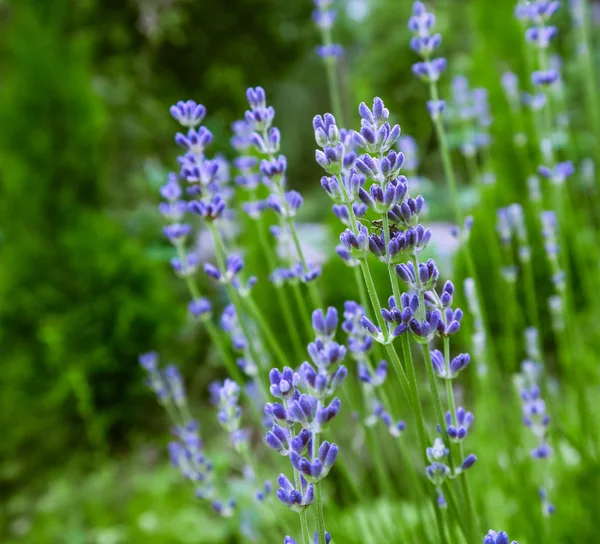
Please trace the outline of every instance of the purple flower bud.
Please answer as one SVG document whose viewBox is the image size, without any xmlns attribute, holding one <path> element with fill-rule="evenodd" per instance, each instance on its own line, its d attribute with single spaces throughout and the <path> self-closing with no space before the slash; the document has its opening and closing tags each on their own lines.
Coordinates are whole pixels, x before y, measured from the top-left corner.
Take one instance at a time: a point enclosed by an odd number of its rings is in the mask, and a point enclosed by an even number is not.
<svg viewBox="0 0 600 544">
<path fill-rule="evenodd" d="M 158 352 L 152 351 L 140 355 L 138 358 L 140 365 L 145 368 L 148 372 L 152 372 L 158 370 Z"/>
<path fill-rule="evenodd" d="M 194 317 L 209 317 L 212 311 L 212 306 L 209 300 L 203 297 L 199 298 L 191 301 L 188 305 L 188 309 Z"/>
<path fill-rule="evenodd" d="M 462 462 L 460 467 L 461 471 L 463 471 L 467 470 L 473 466 L 476 462 L 477 461 L 477 457 L 473 454 L 469 454 Z"/>
</svg>

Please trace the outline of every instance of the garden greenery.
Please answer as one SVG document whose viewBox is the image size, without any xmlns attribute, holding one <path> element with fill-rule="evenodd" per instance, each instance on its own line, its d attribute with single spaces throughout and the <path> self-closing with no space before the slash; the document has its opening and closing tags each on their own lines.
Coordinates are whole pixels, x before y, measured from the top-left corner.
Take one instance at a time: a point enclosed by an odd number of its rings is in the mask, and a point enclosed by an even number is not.
<svg viewBox="0 0 600 544">
<path fill-rule="evenodd" d="M 330 198 L 340 237 L 333 256 L 347 266 L 337 279 L 355 294 L 341 309 L 327 304 L 328 295 L 321 282 L 330 264 L 323 240 L 317 245 L 303 238 L 302 195 L 291 187 L 274 108 L 262 86 L 247 89 L 248 110 L 232 127 L 233 161 L 212 153 L 213 133 L 203 124 L 210 111 L 193 100 L 177 102 L 169 111 L 181 127 L 174 140 L 182 148 L 178 168 L 160 189 L 164 234 L 174 249 L 172 268 L 187 286 L 189 315 L 205 329 L 221 366 L 223 379 L 209 388 L 214 410 L 192 415 L 181 374 L 175 365 L 161 366 L 157 352 L 139 356 L 149 384 L 172 421 L 174 437 L 168 448 L 171 463 L 191 485 L 190 498 L 213 509 L 215 518 L 229 518 L 240 542 L 326 543 L 387 541 L 508 544 L 510 535 L 522 542 L 564 542 L 570 538 L 558 531 L 556 519 L 577 515 L 574 476 L 598 466 L 598 426 L 594 411 L 598 382 L 595 329 L 600 301 L 598 288 L 597 199 L 586 203 L 591 185 L 600 182 L 595 170 L 600 134 L 594 69 L 589 50 L 589 7 L 581 0 L 570 2 L 574 38 L 583 77 L 595 156 L 582 158 L 570 135 L 567 81 L 551 48 L 559 32 L 554 22 L 561 3 L 547 0 L 517 3 L 514 14 L 523 31 L 530 79 L 520 82 L 514 72 L 499 73 L 514 134 L 509 144 L 520 160 L 521 186 L 518 202 L 509 202 L 495 159 L 494 114 L 486 88 L 472 88 L 464 75 L 455 75 L 447 96 L 439 84 L 453 62 L 441 56 L 444 45 L 433 11 L 419 0 L 413 4 L 406 54 L 414 57 L 413 74 L 423 82 L 424 103 L 438 147 L 444 176 L 438 185 L 453 221 L 454 252 L 449 266 L 435 261 L 447 243 L 430 223 L 419 171 L 428 151 L 418 161 L 416 145 L 393 120 L 403 113 L 390 111 L 379 97 L 359 104 L 354 115 L 345 117 L 340 77 L 344 49 L 332 40 L 336 15 L 331 0 L 316 0 L 313 18 L 322 39 L 317 51 L 325 67 L 332 111 L 315 116 L 312 121 L 323 199 Z M 255 292 L 259 275 L 246 266 L 248 234 L 259 242 L 253 247 L 268 268 L 269 290 L 277 307 L 275 315 L 265 314 L 266 303 Z M 234 453 L 226 467 L 213 461 L 216 452 L 202 431 L 203 421 L 216 416 Z M 222 298 L 210 300 L 201 290 L 201 273 L 216 283 Z M 465 169 L 473 203 L 465 202 L 456 164 Z M 472 243 L 474 234 L 482 241 L 493 273 L 481 274 L 482 248 Z M 200 229 L 211 239 L 209 252 L 198 240 Z"/>
</svg>

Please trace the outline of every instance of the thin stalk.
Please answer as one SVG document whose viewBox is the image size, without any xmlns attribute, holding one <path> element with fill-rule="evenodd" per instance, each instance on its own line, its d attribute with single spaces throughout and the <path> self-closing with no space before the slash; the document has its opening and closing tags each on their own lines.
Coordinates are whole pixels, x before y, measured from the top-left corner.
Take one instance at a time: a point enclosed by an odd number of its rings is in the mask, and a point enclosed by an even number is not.
<svg viewBox="0 0 600 544">
<path fill-rule="evenodd" d="M 449 147 L 446 134 L 443 125 L 442 119 L 438 115 L 433 121 L 440 147 L 445 175 L 450 192 L 451 202 L 457 222 L 462 226 L 463 218 L 458 203 L 456 184 L 456 179 L 451 160 Z M 439 101 L 439 95 L 436 82 L 430 82 L 429 88 L 432 101 Z"/>
<path fill-rule="evenodd" d="M 301 287 L 299 283 L 292 283 L 291 286 L 295 301 L 297 305 L 300 315 L 303 316 L 302 322 L 305 329 L 306 334 L 306 338 L 311 338 L 313 335 L 313 331 L 311 321 L 311 313 L 308 308 L 302 292 Z"/>
<path fill-rule="evenodd" d="M 341 91 L 338 79 L 337 68 L 337 62 L 335 57 L 329 57 L 324 59 L 324 61 L 328 83 L 329 96 L 334 115 L 338 122 L 339 126 L 345 126 L 344 123 L 341 96 Z M 332 44 L 331 29 L 327 28 L 322 31 L 322 41 L 323 45 Z"/>
<path fill-rule="evenodd" d="M 425 357 L 425 364 L 427 372 L 429 384 L 432 394 L 434 402 L 433 401 L 435 415 L 437 424 L 438 424 L 442 430 L 444 427 L 444 413 L 440 394 L 433 368 L 430 348 L 428 344 L 424 344 L 423 346 Z"/>
<path fill-rule="evenodd" d="M 586 97 L 588 104 L 588 108 L 591 113 L 592 123 L 596 141 L 596 149 L 600 149 L 600 118 L 597 97 L 597 83 L 593 59 L 590 52 L 590 42 L 589 38 L 591 21 L 592 19 L 589 15 L 587 2 L 583 1 L 581 2 L 584 11 L 582 19 L 576 26 L 578 40 L 582 48 L 583 70 L 585 85 Z M 597 170 L 596 175 L 596 181 L 600 190 L 600 177 Z M 598 155 L 596 163 L 598 165 Z"/>
<path fill-rule="evenodd" d="M 309 271 L 308 265 L 304 255 L 293 219 L 289 217 L 286 219 L 290 233 L 292 237 L 296 251 L 301 262 L 305 272 Z M 307 285 L 313 309 L 323 308 L 323 303 L 314 281 L 309 281 Z"/>
<path fill-rule="evenodd" d="M 286 214 L 282 219 L 287 226 L 295 247 L 299 259 L 306 274 L 309 270 L 308 265 L 304 255 L 297 232 L 293 217 Z M 307 284 L 312 303 L 314 309 L 323 307 L 321 298 L 314 282 L 309 282 Z M 273 186 L 283 205 L 286 201 L 284 187 L 283 188 L 284 179 L 279 183 L 274 183 Z M 263 129 L 263 137 L 265 142 L 269 140 L 268 128 Z M 269 161 L 274 159 L 274 153 L 268 153 L 267 156 Z"/>
<path fill-rule="evenodd" d="M 322 498 L 321 481 L 314 483 L 315 495 L 315 512 L 317 531 L 318 544 L 326 544 L 325 533 L 325 526 L 323 510 Z M 317 458 L 317 454 L 319 447 L 319 436 L 317 432 L 312 432 L 312 447 L 313 459 Z"/>
<path fill-rule="evenodd" d="M 217 349 L 226 368 L 231 377 L 237 381 L 241 381 L 242 377 L 240 371 L 230 353 L 225 346 L 223 342 L 219 331 L 209 319 L 204 319 L 203 323 L 210 337 L 213 344 Z M 192 300 L 196 300 L 200 298 L 200 292 L 195 282 L 191 276 L 185 276 L 186 284 Z M 185 269 L 187 262 L 185 251 L 181 243 L 175 245 L 180 260 Z"/>
<path fill-rule="evenodd" d="M 436 503 L 434 501 L 434 509 L 436 517 L 439 534 L 440 542 L 442 544 L 447 544 L 448 542 L 445 527 L 449 525 L 448 522 L 447 515 L 443 512 L 441 508 L 437 507 Z"/>
<path fill-rule="evenodd" d="M 407 333 L 402 335 L 401 340 L 403 354 L 406 360 L 406 365 L 409 369 L 408 377 L 410 381 L 408 386 L 412 388 L 413 400 L 413 410 L 415 413 L 420 444 L 420 448 L 423 453 L 425 452 L 428 443 L 424 417 L 420 400 L 412 356 Z M 399 361 L 395 364 L 400 364 Z"/>
<path fill-rule="evenodd" d="M 354 275 L 355 283 L 359 291 L 359 297 L 361 304 L 365 310 L 369 310 L 369 301 L 361 272 L 358 267 L 353 267 L 353 271 Z"/>
<path fill-rule="evenodd" d="M 293 313 L 285 291 L 283 286 L 275 286 L 275 290 L 280 308 L 295 352 L 299 357 L 303 351 L 298 330 L 294 322 Z M 273 249 L 268 241 L 265 230 L 265 225 L 261 217 L 256 221 L 257 225 L 258 238 L 268 265 L 270 272 L 276 268 L 276 263 Z"/>
<path fill-rule="evenodd" d="M 285 354 L 274 335 L 271 328 L 262 314 L 259 308 L 251 297 L 249 296 L 243 299 L 246 307 L 250 312 L 256 321 L 259 327 L 262 331 L 267 341 L 279 362 L 283 367 L 289 363 L 289 359 Z M 258 365 L 261 361 L 257 361 Z"/>
<path fill-rule="evenodd" d="M 471 492 L 466 473 L 462 473 L 461 478 L 463 492 L 466 502 L 469 515 L 471 534 L 471 539 L 475 539 L 477 534 L 477 529 L 476 512 L 474 506 Z M 446 380 L 446 390 L 449 409 L 453 424 L 457 427 L 456 412 L 456 406 L 452 384 L 452 380 Z M 450 370 L 450 341 L 448 337 L 444 337 L 444 356 L 446 371 L 448 374 Z M 464 451 L 462 441 L 459 444 L 459 451 L 460 457 L 458 461 L 460 463 L 464 458 Z"/>
<path fill-rule="evenodd" d="M 367 288 L 372 307 L 374 311 L 380 328 L 383 334 L 387 337 L 387 329 L 386 324 L 381 314 L 381 306 L 376 289 L 367 261 L 365 259 L 360 261 L 360 265 Z"/>
<path fill-rule="evenodd" d="M 523 270 L 526 286 L 525 285 L 526 307 L 530 324 L 539 330 L 540 330 L 539 326 L 540 324 L 538 312 L 539 311 L 536 292 L 535 282 L 531 257 L 527 259 L 521 259 L 521 263 Z"/>
<path fill-rule="evenodd" d="M 243 305 L 239 293 L 235 290 L 231 284 L 227 283 L 225 286 L 229 297 L 236 310 L 241 328 L 248 344 L 248 348 L 251 356 L 256 364 L 260 365 L 261 358 L 254 344 L 254 337 L 248 327 L 243 315 Z M 221 239 L 218 230 L 213 224 L 209 222 L 208 227 L 212 236 L 215 255 L 219 269 L 224 276 L 226 272 L 225 257 Z M 263 383 L 258 377 L 255 381 L 265 398 L 269 398 Z"/>
<path fill-rule="evenodd" d="M 308 523 L 307 515 L 305 511 L 301 511 L 299 515 L 300 519 L 301 527 L 303 542 L 306 544 L 311 544 L 310 533 Z"/>
<path fill-rule="evenodd" d="M 371 425 L 367 429 L 367 430 L 372 447 L 370 449 L 371 453 L 373 456 L 373 463 L 377 475 L 377 479 L 380 487 L 383 491 L 385 496 L 392 497 L 395 495 L 394 494 L 389 475 L 386 471 L 383 458 L 381 452 L 379 441 L 377 439 L 377 434 Z"/>
</svg>

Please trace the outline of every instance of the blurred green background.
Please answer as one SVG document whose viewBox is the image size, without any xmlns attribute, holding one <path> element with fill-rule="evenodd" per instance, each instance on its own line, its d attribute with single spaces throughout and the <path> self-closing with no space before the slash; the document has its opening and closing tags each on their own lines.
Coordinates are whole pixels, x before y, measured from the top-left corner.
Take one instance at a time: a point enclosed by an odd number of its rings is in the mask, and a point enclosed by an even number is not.
<svg viewBox="0 0 600 544">
<path fill-rule="evenodd" d="M 324 72 L 314 50 L 319 38 L 311 20 L 312 2 L 308 0 L 0 0 L 0 296 L 1 394 L 0 485 L 4 498 L 0 541 L 48 543 L 193 542 L 222 540 L 221 528 L 191 499 L 178 474 L 166 465 L 166 420 L 145 386 L 136 360 L 138 353 L 155 348 L 182 367 L 190 383 L 192 403 L 202 404 L 207 385 L 218 373 L 211 364 L 202 332 L 186 320 L 184 286 L 174 278 L 168 265 L 171 250 L 161 237 L 156 191 L 175 161 L 174 125 L 167 108 L 179 99 L 192 98 L 206 105 L 216 151 L 229 155 L 230 124 L 244 114 L 246 86 L 263 85 L 276 109 L 292 183 L 309 200 L 304 220 L 321 218 L 330 203 L 321 197 L 311 124 L 313 115 L 329 110 Z M 393 0 L 351 0 L 343 2 L 335 39 L 347 48 L 341 68 L 345 115 L 356 126 L 355 105 L 379 94 L 405 132 L 415 137 L 421 149 L 422 172 L 434 181 L 442 176 L 432 130 L 424 105 L 426 87 L 412 77 L 406 25 L 412 2 Z M 505 68 L 523 72 L 522 40 L 518 25 L 512 20 L 513 0 L 432 1 L 437 8 L 445 55 L 453 59 L 450 71 L 469 74 L 473 85 L 488 87 L 496 121 L 492 130 L 499 145 L 494 151 L 505 204 L 522 195 L 524 178 L 514 158 L 499 77 Z M 322 281 L 329 302 L 338 304 L 353 293 L 335 279 L 338 264 L 333 264 Z M 452 215 L 444 206 L 444 194 L 433 194 L 431 217 L 443 220 Z M 566 38 L 558 45 L 568 53 L 570 45 Z M 576 84 L 570 90 L 575 101 L 579 92 Z"/>
</svg>

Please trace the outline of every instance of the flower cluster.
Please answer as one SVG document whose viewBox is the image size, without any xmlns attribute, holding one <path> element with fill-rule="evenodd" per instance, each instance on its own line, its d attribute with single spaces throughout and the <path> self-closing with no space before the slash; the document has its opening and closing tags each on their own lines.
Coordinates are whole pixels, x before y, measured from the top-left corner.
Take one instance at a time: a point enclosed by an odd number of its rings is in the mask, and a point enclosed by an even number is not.
<svg viewBox="0 0 600 544">
<path fill-rule="evenodd" d="M 509 539 L 507 533 L 503 531 L 497 532 L 491 529 L 483 539 L 483 544 L 509 544 Z M 518 544 L 517 541 L 512 541 L 510 544 Z"/>
<path fill-rule="evenodd" d="M 520 3 L 516 9 L 516 13 L 517 18 L 524 22 L 533 25 L 526 29 L 525 34 L 526 40 L 530 43 L 537 49 L 542 51 L 548 49 L 551 41 L 557 34 L 557 29 L 555 26 L 547 25 L 548 20 L 557 10 L 560 6 L 560 2 L 556 1 L 540 0 L 536 0 L 532 2 Z M 542 87 L 551 85 L 557 81 L 559 75 L 556 70 L 544 66 L 532 74 L 532 81 L 534 85 Z"/>
<path fill-rule="evenodd" d="M 339 411 L 341 403 L 338 397 L 329 400 L 347 377 L 347 368 L 340 364 L 346 353 L 346 348 L 334 341 L 338 320 L 337 311 L 332 306 L 325 311 L 315 310 L 312 317 L 312 324 L 316 337 L 307 349 L 313 363 L 306 361 L 301 364 L 299 374 L 287 366 L 281 371 L 273 368 L 270 373 L 270 392 L 279 401 L 265 404 L 265 412 L 273 421 L 272 429 L 267 433 L 265 439 L 267 444 L 282 455 L 289 457 L 294 473 L 294 484 L 282 473 L 278 480 L 280 487 L 276 494 L 281 502 L 295 511 L 301 512 L 313 503 L 315 491 L 313 486 L 325 478 L 333 466 L 338 454 L 338 448 L 336 444 L 325 441 L 318 446 L 319 436 Z"/>
<path fill-rule="evenodd" d="M 242 452 L 247 450 L 249 437 L 249 430 L 240 427 L 242 412 L 239 402 L 240 389 L 237 383 L 230 379 L 225 379 L 223 383 L 216 382 L 211 386 L 214 390 L 218 408 L 217 418 L 221 426 L 229 433 L 232 444 L 237 452 Z"/>
<path fill-rule="evenodd" d="M 344 320 L 341 327 L 347 335 L 347 342 L 349 354 L 356 362 L 357 375 L 362 386 L 366 411 L 368 415 L 365 420 L 366 426 L 370 426 L 381 420 L 392 436 L 398 437 L 406 426 L 405 421 L 395 421 L 385 409 L 379 398 L 377 391 L 386 381 L 388 374 L 388 362 L 382 359 L 374 368 L 369 357 L 373 346 L 373 338 L 361 324 L 361 320 L 365 313 L 364 308 L 354 301 L 346 301 L 344 308 Z"/>
<path fill-rule="evenodd" d="M 435 17 L 433 13 L 428 12 L 423 2 L 417 0 L 413 5 L 413 12 L 408 24 L 409 30 L 414 34 L 410 44 L 412 48 L 423 60 L 412 65 L 412 72 L 418 77 L 431 84 L 437 82 L 447 67 L 447 63 L 446 59 L 441 57 L 431 58 L 433 53 L 441 44 L 441 35 L 437 33 L 432 35 L 432 30 L 435 24 Z M 445 109 L 445 101 L 435 98 L 427 102 L 427 107 L 431 116 L 435 119 L 439 118 Z"/>
<path fill-rule="evenodd" d="M 332 9 L 333 0 L 313 0 L 315 5 L 315 9 L 312 14 L 313 21 L 320 32 L 322 40 L 322 45 L 318 46 L 316 50 L 318 55 L 326 61 L 333 60 L 343 55 L 343 46 L 331 42 L 331 31 L 337 16 L 336 10 Z"/>
<path fill-rule="evenodd" d="M 159 360 L 157 352 L 149 352 L 139 356 L 139 362 L 147 373 L 147 385 L 155 391 L 158 400 L 169 415 L 174 425 L 173 429 L 174 439 L 168 445 L 169 457 L 172 465 L 177 468 L 185 479 L 190 481 L 194 484 L 196 497 L 203 500 L 211 501 L 213 507 L 220 515 L 227 516 L 232 515 L 235 500 L 224 504 L 215 498 L 217 494 L 214 484 L 214 477 L 213 466 L 206 456 L 200 435 L 198 422 L 190 417 L 188 405 L 182 377 L 177 367 L 173 365 L 169 365 L 161 370 L 159 366 Z"/>
<path fill-rule="evenodd" d="M 422 2 L 418 1 L 413 4 L 413 12 L 408 24 L 409 29 L 413 34 L 410 44 L 411 48 L 424 59 L 423 62 L 415 63 L 412 68 L 414 73 L 426 81 L 437 81 L 447 65 L 446 59 L 442 58 L 438 58 L 430 59 L 431 55 L 441 44 L 442 39 L 439 33 L 431 34 L 432 30 L 435 24 L 435 17 L 432 12 L 428 12 L 425 6 Z"/>
<path fill-rule="evenodd" d="M 236 363 L 242 372 L 251 378 L 256 378 L 258 374 L 258 361 L 255 361 L 247 339 L 241 326 L 239 320 L 236 310 L 233 304 L 229 304 L 223 311 L 220 322 L 222 329 L 231 339 L 233 349 L 241 355 L 236 359 Z M 255 335 L 254 344 L 256 348 L 260 348 L 260 342 L 256 339 L 257 335 Z M 264 350 L 260 350 L 261 359 L 267 358 L 267 354 Z"/>
<path fill-rule="evenodd" d="M 205 222 L 213 222 L 221 218 L 225 212 L 227 196 L 223 186 L 224 177 L 228 176 L 226 163 L 219 159 L 207 159 L 205 152 L 212 142 L 213 136 L 209 129 L 200 125 L 204 118 L 206 111 L 204 106 L 188 101 L 184 107 L 182 101 L 176 105 L 171 107 L 171 113 L 180 124 L 188 129 L 186 133 L 176 133 L 175 142 L 184 149 L 184 154 L 177 158 L 181 168 L 179 176 L 189 184 L 187 189 L 187 193 L 198 198 L 187 203 L 187 211 L 202 218 Z M 201 111 L 201 115 L 196 114 Z"/>
<path fill-rule="evenodd" d="M 172 465 L 180 471 L 184 478 L 193 482 L 196 487 L 196 497 L 207 500 L 213 498 L 215 493 L 214 486 L 214 482 L 213 467 L 211 462 L 207 460 L 203 448 L 203 444 L 199 434 L 199 427 L 197 421 L 191 420 L 184 425 L 179 425 L 174 428 L 174 433 L 176 440 L 171 441 L 168 445 L 169 457 Z"/>
<path fill-rule="evenodd" d="M 481 88 L 470 89 L 468 79 L 464 76 L 456 76 L 452 82 L 452 100 L 451 105 L 448 109 L 448 120 L 457 132 L 457 139 L 460 143 L 461 153 L 466 157 L 473 157 L 481 149 L 488 147 L 491 143 L 491 137 L 489 131 L 492 121 L 489 105 L 487 89 Z"/>
<path fill-rule="evenodd" d="M 241 174 L 235 179 L 238 185 L 249 189 L 251 196 L 255 193 L 260 181 L 270 191 L 266 199 L 244 202 L 243 209 L 251 218 L 260 219 L 262 212 L 271 208 L 279 217 L 279 225 L 270 231 L 278 240 L 280 244 L 293 248 L 285 267 L 278 268 L 272 272 L 271 279 L 277 286 L 285 282 L 311 282 L 320 276 L 321 270 L 319 266 L 303 260 L 302 250 L 297 241 L 294 219 L 303 202 L 302 196 L 296 191 L 287 189 L 287 158 L 279 153 L 281 137 L 279 129 L 273 125 L 275 110 L 266 104 L 266 93 L 262 87 L 248 88 L 246 95 L 250 108 L 245 113 L 244 120 L 237 122 L 234 126 L 238 132 L 235 142 L 237 149 L 248 154 L 239 158 L 235 163 Z M 256 156 L 261 158 L 260 163 Z"/>
<path fill-rule="evenodd" d="M 542 233 L 544 240 L 544 245 L 552 273 L 552 281 L 558 293 L 563 293 L 565 288 L 565 275 L 564 271 L 561 267 L 559 257 L 559 248 L 557 232 L 558 226 L 556 212 L 551 210 L 542 212 L 541 217 L 542 229 Z"/>
<path fill-rule="evenodd" d="M 427 448 L 426 451 L 427 458 L 430 464 L 426 468 L 426 474 L 431 483 L 435 486 L 438 499 L 438 505 L 442 508 L 446 507 L 445 499 L 442 491 L 442 487 L 446 480 L 454 478 L 474 465 L 477 459 L 474 454 L 470 454 L 463 459 L 460 465 L 453 470 L 443 460 L 450 454 L 450 450 L 444 444 L 441 438 L 435 438 L 433 446 Z"/>
<path fill-rule="evenodd" d="M 540 461 L 548 459 L 552 454 L 552 449 L 548 443 L 547 439 L 550 417 L 546 411 L 546 404 L 541 396 L 540 381 L 543 368 L 540 362 L 533 360 L 526 360 L 522 364 L 519 380 L 522 405 L 522 416 L 524 425 L 529 429 L 538 442 L 530 452 L 532 457 Z M 547 515 L 554 513 L 556 507 L 548 501 L 545 487 L 539 489 L 543 512 Z M 528 349 L 531 355 L 536 355 L 532 350 Z M 532 344 L 535 339 L 531 339 Z"/>
</svg>

